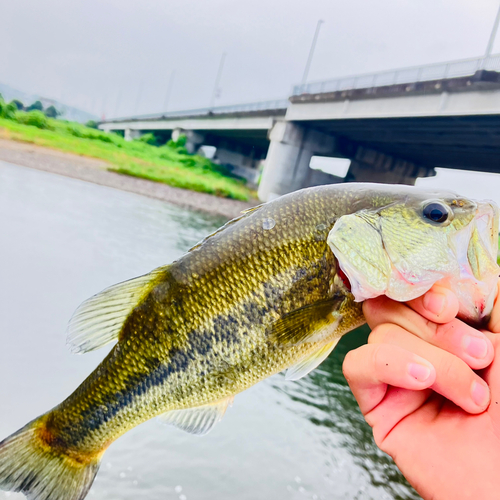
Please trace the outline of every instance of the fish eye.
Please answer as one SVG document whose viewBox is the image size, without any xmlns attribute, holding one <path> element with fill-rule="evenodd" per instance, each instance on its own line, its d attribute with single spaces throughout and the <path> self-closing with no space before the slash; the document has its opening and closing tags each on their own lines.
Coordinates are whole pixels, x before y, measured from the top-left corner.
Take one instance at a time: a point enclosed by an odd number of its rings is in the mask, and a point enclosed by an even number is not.
<svg viewBox="0 0 500 500">
<path fill-rule="evenodd" d="M 427 204 L 423 209 L 423 216 L 428 219 L 432 221 L 437 223 L 441 223 L 445 222 L 448 218 L 449 214 L 447 207 L 439 203 L 433 202 Z"/>
</svg>

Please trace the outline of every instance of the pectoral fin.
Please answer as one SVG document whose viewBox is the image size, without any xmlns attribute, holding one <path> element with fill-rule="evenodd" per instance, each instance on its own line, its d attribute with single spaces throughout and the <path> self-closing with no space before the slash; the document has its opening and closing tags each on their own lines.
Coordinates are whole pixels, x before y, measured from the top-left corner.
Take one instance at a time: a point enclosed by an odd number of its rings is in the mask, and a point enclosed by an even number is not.
<svg viewBox="0 0 500 500">
<path fill-rule="evenodd" d="M 270 340 L 282 346 L 291 346 L 300 344 L 306 342 L 317 342 L 323 340 L 333 332 L 338 324 L 341 318 L 338 312 L 345 297 L 336 297 L 323 301 L 319 302 L 303 307 L 292 312 L 283 317 L 275 323 L 269 336 Z"/>
<path fill-rule="evenodd" d="M 328 356 L 336 346 L 340 339 L 340 337 L 327 344 L 289 368 L 286 373 L 285 379 L 295 381 L 305 376 L 320 365 Z"/>
<path fill-rule="evenodd" d="M 234 397 L 232 396 L 212 404 L 180 410 L 172 410 L 158 417 L 164 422 L 173 425 L 180 429 L 195 435 L 205 435 L 221 420 L 225 413 L 228 406 L 232 404 Z"/>
</svg>

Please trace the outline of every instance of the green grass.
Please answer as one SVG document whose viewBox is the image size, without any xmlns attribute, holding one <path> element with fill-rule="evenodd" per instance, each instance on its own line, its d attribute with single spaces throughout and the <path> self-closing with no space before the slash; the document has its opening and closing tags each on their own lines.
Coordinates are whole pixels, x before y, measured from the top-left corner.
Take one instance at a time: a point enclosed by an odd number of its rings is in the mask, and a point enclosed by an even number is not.
<svg viewBox="0 0 500 500">
<path fill-rule="evenodd" d="M 246 201 L 254 197 L 256 193 L 247 187 L 243 182 L 224 175 L 220 172 L 221 168 L 205 158 L 195 155 L 190 155 L 179 149 L 168 146 L 155 147 L 139 140 L 127 141 L 117 134 L 105 132 L 87 127 L 80 124 L 51 119 L 37 125 L 29 125 L 18 122 L 30 123 L 25 113 L 17 112 L 15 118 L 0 118 L 0 137 L 34 144 L 74 154 L 100 159 L 109 163 L 109 170 L 124 174 L 148 179 L 177 187 L 234 199 Z"/>
</svg>

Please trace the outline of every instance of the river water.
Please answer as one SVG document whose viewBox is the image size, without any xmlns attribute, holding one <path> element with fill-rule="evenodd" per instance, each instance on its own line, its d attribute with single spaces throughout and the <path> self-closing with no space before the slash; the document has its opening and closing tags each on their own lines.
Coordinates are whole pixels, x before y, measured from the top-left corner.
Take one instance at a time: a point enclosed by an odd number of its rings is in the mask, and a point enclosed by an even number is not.
<svg viewBox="0 0 500 500">
<path fill-rule="evenodd" d="M 0 440 L 58 403 L 76 388 L 106 354 L 106 349 L 80 356 L 71 355 L 64 344 L 66 323 L 79 303 L 107 286 L 147 272 L 176 258 L 225 221 L 220 218 L 199 213 L 137 195 L 0 162 Z M 154 420 L 135 428 L 112 445 L 103 458 L 102 466 L 88 498 L 99 500 L 144 500 L 309 499 L 416 499 L 420 498 L 405 481 L 390 458 L 378 450 L 342 375 L 341 364 L 346 352 L 366 340 L 367 331 L 362 329 L 345 337 L 329 358 L 313 373 L 298 382 L 287 382 L 281 373 L 238 395 L 221 423 L 207 436 L 196 437 Z M 23 495 L 0 492 L 0 499 L 19 499 Z"/>
</svg>

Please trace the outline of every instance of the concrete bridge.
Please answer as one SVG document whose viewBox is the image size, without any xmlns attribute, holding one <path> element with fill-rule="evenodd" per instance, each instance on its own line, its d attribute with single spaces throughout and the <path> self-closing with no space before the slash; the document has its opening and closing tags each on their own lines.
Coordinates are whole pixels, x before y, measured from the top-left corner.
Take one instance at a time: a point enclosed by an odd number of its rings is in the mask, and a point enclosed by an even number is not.
<svg viewBox="0 0 500 500">
<path fill-rule="evenodd" d="M 129 140 L 149 130 L 160 136 L 186 132 L 189 151 L 194 152 L 202 145 L 216 146 L 218 161 L 232 166 L 247 177 L 265 160 L 258 196 L 264 201 L 306 186 L 347 180 L 413 184 L 417 177 L 434 175 L 434 167 L 456 168 L 500 173 L 500 54 L 485 58 L 469 59 L 342 78 L 297 86 L 289 99 L 134 117 L 107 121 L 100 124 L 102 130 L 122 130 Z M 346 179 L 310 169 L 312 156 L 322 156 L 351 159 Z"/>
<path fill-rule="evenodd" d="M 164 143 L 172 136 L 175 140 L 180 133 L 185 134 L 187 139 L 186 147 L 190 153 L 195 153 L 202 145 L 215 146 L 217 159 L 220 163 L 232 166 L 234 172 L 252 181 L 256 180 L 260 164 L 266 157 L 269 146 L 269 132 L 277 121 L 284 120 L 289 103 L 288 99 L 205 108 L 148 115 L 112 120 L 101 123 L 99 128 L 109 131 L 123 131 L 125 139 L 131 140 L 146 132 L 154 132 Z"/>
</svg>

